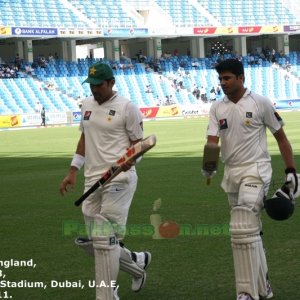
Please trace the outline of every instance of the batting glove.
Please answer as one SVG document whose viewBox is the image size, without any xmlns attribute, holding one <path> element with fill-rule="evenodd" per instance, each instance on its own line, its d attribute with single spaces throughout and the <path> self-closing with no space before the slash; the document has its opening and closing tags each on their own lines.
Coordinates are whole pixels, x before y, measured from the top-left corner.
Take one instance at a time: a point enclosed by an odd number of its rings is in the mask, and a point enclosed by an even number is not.
<svg viewBox="0 0 300 300">
<path fill-rule="evenodd" d="M 207 171 L 202 169 L 201 172 L 204 177 L 209 178 L 213 177 L 216 173 L 216 171 L 210 172 Z"/>
<path fill-rule="evenodd" d="M 290 199 L 293 199 L 299 197 L 300 193 L 300 191 L 298 191 L 298 174 L 296 174 L 296 170 L 293 168 L 288 168 L 285 170 L 286 176 L 285 185 L 288 189 L 289 191 L 289 195 Z"/>
</svg>

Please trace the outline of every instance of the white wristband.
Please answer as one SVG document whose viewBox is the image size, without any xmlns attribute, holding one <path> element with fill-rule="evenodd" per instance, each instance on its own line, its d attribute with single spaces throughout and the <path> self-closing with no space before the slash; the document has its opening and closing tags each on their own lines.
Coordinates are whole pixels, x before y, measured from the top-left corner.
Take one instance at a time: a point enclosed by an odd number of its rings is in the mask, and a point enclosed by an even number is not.
<svg viewBox="0 0 300 300">
<path fill-rule="evenodd" d="M 85 157 L 79 154 L 75 153 L 72 160 L 71 165 L 72 166 L 76 167 L 79 171 L 84 164 L 85 162 Z"/>
</svg>

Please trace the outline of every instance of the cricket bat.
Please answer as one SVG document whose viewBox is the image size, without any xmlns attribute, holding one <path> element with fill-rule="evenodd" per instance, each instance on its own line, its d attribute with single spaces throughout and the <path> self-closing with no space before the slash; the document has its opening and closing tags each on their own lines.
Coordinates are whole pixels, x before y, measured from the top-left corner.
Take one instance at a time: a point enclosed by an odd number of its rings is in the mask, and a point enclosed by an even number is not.
<svg viewBox="0 0 300 300">
<path fill-rule="evenodd" d="M 108 169 L 100 179 L 77 200 L 73 203 L 78 206 L 91 194 L 99 188 L 103 187 L 119 174 L 122 172 L 122 164 L 134 161 L 155 146 L 156 142 L 156 135 L 151 135 L 146 138 L 142 140 L 131 146 L 123 156 L 113 165 Z"/>
<path fill-rule="evenodd" d="M 211 183 L 211 179 L 214 174 L 217 170 L 219 157 L 220 151 L 220 147 L 218 144 L 214 143 L 207 143 L 204 147 L 203 161 L 202 166 L 202 170 L 206 172 L 211 175 L 208 177 L 207 178 L 207 185 L 210 185 Z"/>
</svg>

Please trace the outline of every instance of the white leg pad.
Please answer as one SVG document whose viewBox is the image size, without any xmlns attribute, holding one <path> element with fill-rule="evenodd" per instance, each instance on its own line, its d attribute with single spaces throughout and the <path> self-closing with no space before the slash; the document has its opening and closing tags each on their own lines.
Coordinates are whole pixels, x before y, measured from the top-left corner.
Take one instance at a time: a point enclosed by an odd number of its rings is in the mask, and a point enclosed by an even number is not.
<svg viewBox="0 0 300 300">
<path fill-rule="evenodd" d="M 134 262 L 131 255 L 131 251 L 124 247 L 120 247 L 121 251 L 120 256 L 120 269 L 125 272 L 131 275 L 136 278 L 139 278 L 143 276 L 145 272 L 145 270 L 139 267 L 135 261 Z"/>
<path fill-rule="evenodd" d="M 114 234 L 113 228 L 110 224 L 105 218 L 100 215 L 96 215 L 94 219 L 95 221 L 92 232 L 92 236 L 95 259 L 96 286 L 96 300 L 113 300 L 113 287 L 116 286 L 116 281 L 118 276 L 119 268 L 120 248 L 118 244 L 117 240 Z"/>
<path fill-rule="evenodd" d="M 258 291 L 260 296 L 265 297 L 266 297 L 268 292 L 267 289 L 267 276 L 268 270 L 266 258 L 264 249 L 263 248 L 262 241 L 260 244 L 259 242 L 259 246 L 260 264 L 259 274 L 258 283 Z"/>
<path fill-rule="evenodd" d="M 237 206 L 232 209 L 231 214 L 230 228 L 231 236 L 231 243 L 232 247 L 234 264 L 236 283 L 236 288 L 237 294 L 244 292 L 250 294 L 254 300 L 259 300 L 258 287 L 258 280 L 261 266 L 260 255 L 261 257 L 260 249 L 262 245 L 260 234 L 260 224 L 259 217 L 252 212 L 249 208 L 241 206 Z"/>
</svg>

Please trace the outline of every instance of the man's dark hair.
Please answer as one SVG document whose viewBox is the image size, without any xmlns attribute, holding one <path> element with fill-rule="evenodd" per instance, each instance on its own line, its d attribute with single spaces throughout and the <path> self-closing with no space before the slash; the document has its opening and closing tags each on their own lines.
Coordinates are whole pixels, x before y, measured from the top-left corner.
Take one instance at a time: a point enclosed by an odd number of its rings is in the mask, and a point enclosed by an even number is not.
<svg viewBox="0 0 300 300">
<path fill-rule="evenodd" d="M 217 64 L 215 68 L 218 73 L 220 74 L 221 72 L 228 71 L 236 75 L 236 76 L 243 75 L 244 75 L 244 68 L 242 62 L 236 59 L 226 59 Z"/>
</svg>

